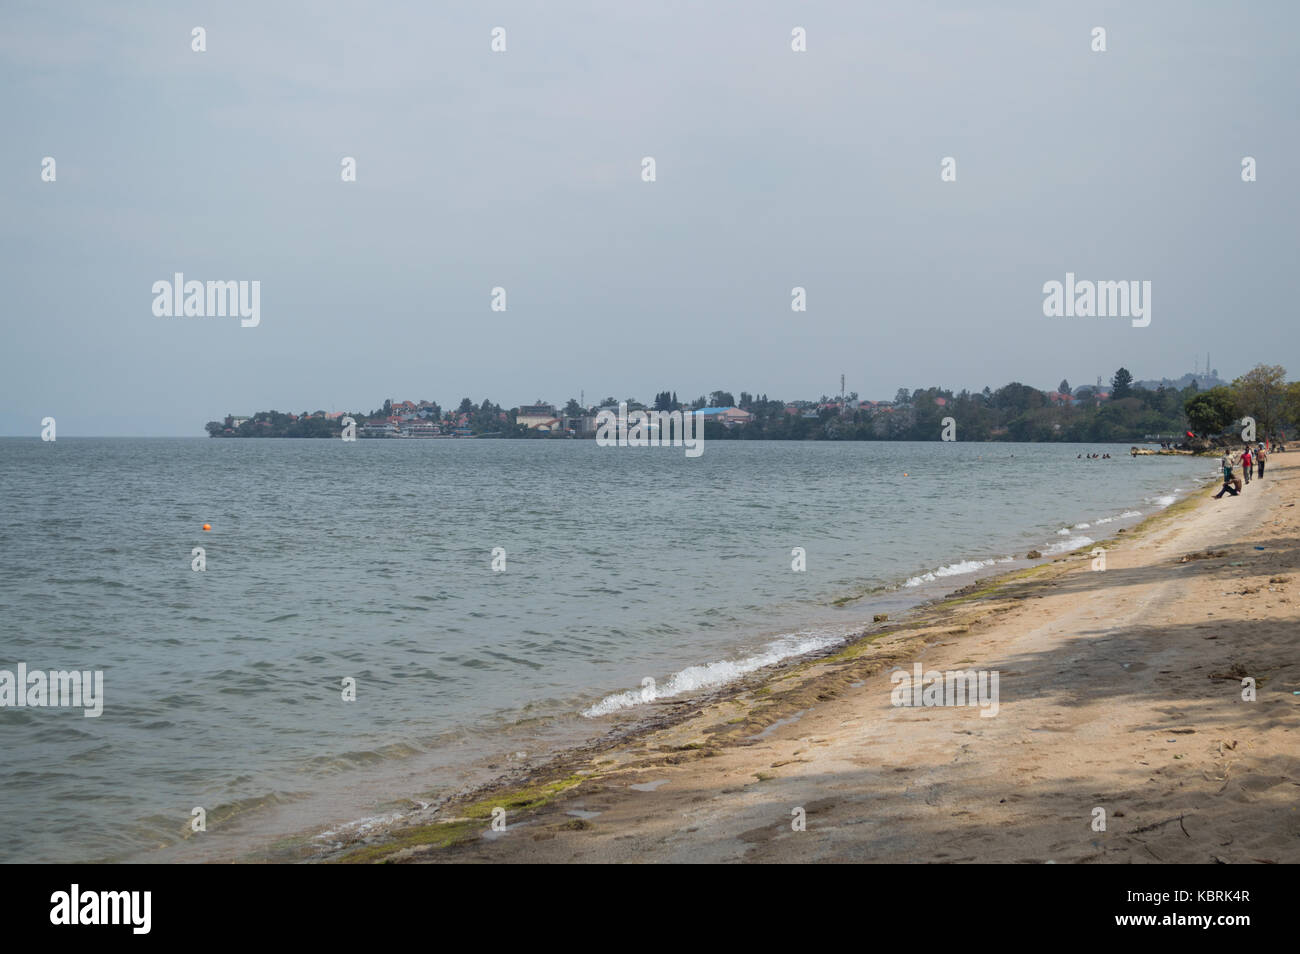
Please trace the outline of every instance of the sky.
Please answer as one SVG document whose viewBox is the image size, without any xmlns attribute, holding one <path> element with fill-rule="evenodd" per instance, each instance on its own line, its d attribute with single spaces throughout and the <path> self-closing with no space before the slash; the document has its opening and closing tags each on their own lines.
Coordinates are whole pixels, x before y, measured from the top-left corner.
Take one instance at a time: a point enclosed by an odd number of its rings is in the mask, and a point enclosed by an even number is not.
<svg viewBox="0 0 1300 954">
<path fill-rule="evenodd" d="M 1000 3 L 694 2 L 344 3 L 237 2 L 35 3 L 7 0 L 0 8 L 0 435 L 39 436 L 43 417 L 56 417 L 59 436 L 202 436 L 205 421 L 261 410 L 372 410 L 388 399 L 522 403 L 732 391 L 807 400 L 846 389 L 887 400 L 900 388 L 1087 385 L 1125 365 L 1137 379 L 1181 376 L 1206 359 L 1228 380 L 1265 361 L 1300 375 L 1294 289 L 1300 209 L 1300 6 L 1289 2 Z M 1151 281 L 1151 321 L 1045 317 L 1043 284 L 1070 273 L 1094 281 Z M 236 317 L 156 317 L 153 285 L 179 271 L 190 281 L 260 281 L 260 324 L 244 328 Z M 807 311 L 791 311 L 794 287 L 806 288 Z M 342 181 L 343 157 L 356 159 L 356 181 Z M 1256 182 L 1241 180 L 1245 156 L 1256 159 Z M 493 28 L 505 28 L 505 52 L 492 51 Z M 806 52 L 791 49 L 794 28 L 806 30 Z M 955 181 L 940 178 L 943 158 L 955 158 Z M 506 310 L 491 310 L 496 287 L 506 289 Z M 643 157 L 654 157 L 655 181 L 643 181 Z M 194 28 L 204 28 L 206 51 L 192 50 Z M 1094 51 L 1094 27 L 1105 28 L 1106 51 Z M 55 159 L 55 181 L 41 178 L 46 156 Z"/>
</svg>

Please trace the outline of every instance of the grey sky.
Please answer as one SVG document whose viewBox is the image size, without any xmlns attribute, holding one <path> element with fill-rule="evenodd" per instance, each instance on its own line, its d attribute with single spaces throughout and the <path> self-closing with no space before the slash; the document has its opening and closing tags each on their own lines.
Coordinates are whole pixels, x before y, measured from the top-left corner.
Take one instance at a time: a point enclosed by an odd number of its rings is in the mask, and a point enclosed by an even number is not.
<svg viewBox="0 0 1300 954">
<path fill-rule="evenodd" d="M 258 3 L 10 3 L 0 8 L 0 237 L 5 289 L 0 374 L 0 433 L 37 436 L 42 416 L 56 416 L 60 435 L 193 435 L 230 411 L 375 408 L 386 398 L 521 402 L 676 392 L 684 399 L 718 388 L 796 399 L 837 391 L 840 372 L 863 397 L 890 398 L 899 387 L 1086 384 L 1124 364 L 1139 378 L 1180 375 L 1208 350 L 1225 378 L 1266 360 L 1300 375 L 1292 285 L 1297 260 L 1298 8 L 1293 3 L 1068 3 L 892 4 L 797 2 L 380 4 Z M 1070 270 L 1083 279 L 1153 281 L 1152 324 L 1043 317 L 1041 286 Z M 189 279 L 262 281 L 261 323 L 153 317 L 151 285 L 179 270 Z M 492 27 L 507 28 L 508 52 L 489 52 Z M 357 158 L 358 182 L 340 182 L 341 157 Z M 507 288 L 508 312 L 489 311 L 491 288 Z M 794 285 L 808 288 L 808 312 L 789 310 Z M 957 182 L 940 182 L 941 157 L 957 158 Z M 790 51 L 792 27 L 807 28 L 808 52 Z M 1090 51 L 1092 27 L 1106 27 L 1108 52 Z M 641 157 L 656 158 L 658 182 L 641 182 Z M 192 27 L 207 29 L 207 53 L 190 51 Z M 40 181 L 42 156 L 57 159 L 57 182 Z M 1258 182 L 1240 181 L 1245 155 L 1258 160 Z"/>
</svg>

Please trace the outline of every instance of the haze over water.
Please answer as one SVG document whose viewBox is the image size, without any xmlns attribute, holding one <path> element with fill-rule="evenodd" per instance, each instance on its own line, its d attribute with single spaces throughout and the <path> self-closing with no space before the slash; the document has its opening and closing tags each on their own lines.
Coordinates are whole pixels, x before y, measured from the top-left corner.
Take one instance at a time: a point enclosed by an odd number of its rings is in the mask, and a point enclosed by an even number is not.
<svg viewBox="0 0 1300 954">
<path fill-rule="evenodd" d="M 1183 457 L 1128 458 L 1126 447 L 1037 444 L 708 442 L 703 457 L 689 461 L 680 448 L 601 448 L 589 441 L 367 441 L 124 439 L 0 440 L 0 668 L 104 670 L 104 715 L 91 720 L 78 709 L 0 709 L 1 861 L 117 859 L 180 841 L 193 809 L 291 800 L 304 824 L 400 795 L 436 792 L 456 783 L 462 763 L 507 751 L 499 731 L 524 719 L 559 738 L 601 732 L 612 714 L 633 707 L 646 676 L 666 695 L 724 682 L 747 669 L 842 640 L 878 612 L 961 586 L 1010 557 L 1086 545 L 1213 476 L 1213 462 Z M 342 778 L 353 792 L 347 801 L 326 804 L 325 793 Z M 357 701 L 341 701 L 341 679 L 357 679 Z M 806 549 L 807 572 L 791 571 L 793 547 Z M 190 569 L 194 546 L 206 548 L 207 570 Z M 505 572 L 490 569 L 495 546 L 506 550 Z M 1111 461 L 1077 460 L 1088 451 L 1120 453 Z M 212 823 L 204 838 L 220 844 L 222 825 Z"/>
</svg>

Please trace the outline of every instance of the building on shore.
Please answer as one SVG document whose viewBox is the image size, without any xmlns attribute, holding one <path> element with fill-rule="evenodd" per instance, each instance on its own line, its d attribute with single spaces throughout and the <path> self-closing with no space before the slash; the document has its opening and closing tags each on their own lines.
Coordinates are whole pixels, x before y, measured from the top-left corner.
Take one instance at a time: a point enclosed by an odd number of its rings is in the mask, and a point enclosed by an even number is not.
<svg viewBox="0 0 1300 954">
<path fill-rule="evenodd" d="M 698 409 L 695 413 L 700 416 L 703 421 L 715 421 L 728 428 L 749 423 L 753 421 L 753 415 L 749 412 L 736 407 L 709 407 Z"/>
<path fill-rule="evenodd" d="M 536 404 L 519 406 L 516 416 L 516 423 L 529 429 L 544 432 L 557 432 L 564 429 L 564 422 L 553 405 L 543 403 L 539 400 Z"/>
</svg>

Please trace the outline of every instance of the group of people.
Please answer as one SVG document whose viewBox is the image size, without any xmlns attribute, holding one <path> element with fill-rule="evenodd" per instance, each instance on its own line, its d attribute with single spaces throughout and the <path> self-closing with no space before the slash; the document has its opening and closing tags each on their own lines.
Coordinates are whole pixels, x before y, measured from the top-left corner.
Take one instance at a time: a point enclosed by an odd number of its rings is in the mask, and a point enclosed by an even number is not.
<svg viewBox="0 0 1300 954">
<path fill-rule="evenodd" d="M 1089 454 L 1085 456 L 1081 454 L 1077 455 L 1077 459 L 1111 459 L 1111 455 L 1108 453 L 1103 454 Z"/>
<path fill-rule="evenodd" d="M 1243 480 L 1235 476 L 1234 467 L 1239 464 L 1242 469 L 1245 485 L 1251 481 L 1252 473 L 1257 471 L 1257 476 L 1262 479 L 1268 454 L 1264 444 L 1260 443 L 1253 448 L 1247 444 L 1238 455 L 1226 450 L 1220 462 L 1223 472 L 1223 486 L 1214 499 L 1220 498 L 1226 493 L 1233 496 L 1239 495 L 1243 487 Z"/>
</svg>

